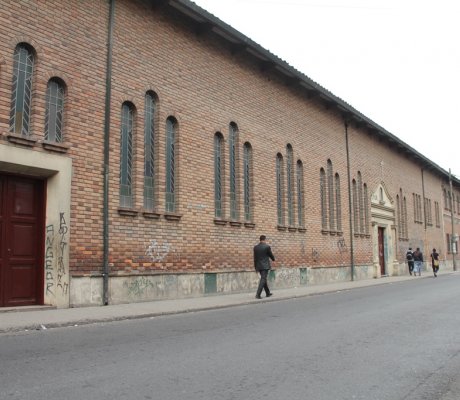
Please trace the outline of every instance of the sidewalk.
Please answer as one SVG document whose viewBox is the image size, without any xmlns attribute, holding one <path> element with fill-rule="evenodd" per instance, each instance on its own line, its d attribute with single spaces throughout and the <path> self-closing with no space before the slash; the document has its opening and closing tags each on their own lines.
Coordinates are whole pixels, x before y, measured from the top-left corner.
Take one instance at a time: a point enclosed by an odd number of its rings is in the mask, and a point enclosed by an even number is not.
<svg viewBox="0 0 460 400">
<path fill-rule="evenodd" d="M 201 297 L 126 304 L 90 307 L 58 309 L 40 306 L 9 309 L 0 309 L 0 333 L 45 329 L 121 320 L 136 319 L 175 314 L 225 308 L 242 305 L 254 304 L 291 299 L 313 295 L 378 285 L 395 283 L 403 281 L 427 278 L 433 279 L 433 275 L 425 271 L 421 278 L 410 276 L 383 277 L 383 278 L 316 285 L 274 290 L 274 296 L 268 299 L 256 300 L 253 293 L 224 294 Z M 438 274 L 441 275 L 452 274 L 451 270 Z"/>
</svg>

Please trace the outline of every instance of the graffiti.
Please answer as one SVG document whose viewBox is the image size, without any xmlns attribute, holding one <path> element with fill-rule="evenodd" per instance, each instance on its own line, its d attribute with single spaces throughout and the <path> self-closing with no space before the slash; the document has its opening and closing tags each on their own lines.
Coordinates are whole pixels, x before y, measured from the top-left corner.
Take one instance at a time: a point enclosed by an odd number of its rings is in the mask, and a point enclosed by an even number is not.
<svg viewBox="0 0 460 400">
<path fill-rule="evenodd" d="M 164 244 L 160 244 L 155 240 L 151 240 L 151 241 L 146 251 L 146 255 L 150 257 L 153 263 L 154 262 L 159 262 L 163 261 L 170 251 L 171 249 L 171 245 L 167 242 L 162 243 Z"/>
<path fill-rule="evenodd" d="M 126 280 L 123 284 L 123 287 L 127 288 L 128 294 L 130 296 L 135 296 L 139 297 L 143 295 L 148 288 L 153 288 L 154 286 L 152 282 L 148 279 L 144 277 L 140 277 L 129 283 Z"/>
<path fill-rule="evenodd" d="M 46 228 L 46 235 L 45 266 L 45 271 L 46 291 L 46 295 L 50 295 L 54 296 L 54 280 L 53 271 L 54 253 L 53 249 L 54 239 L 54 226 L 49 224 Z"/>
<path fill-rule="evenodd" d="M 342 238 L 337 241 L 337 246 L 339 250 L 340 253 L 343 253 L 348 251 L 348 249 L 344 238 Z"/>
<path fill-rule="evenodd" d="M 68 230 L 65 218 L 64 213 L 60 213 L 59 234 L 59 238 L 58 257 L 57 280 L 57 286 L 62 292 L 62 294 L 67 294 L 68 290 L 68 283 L 63 281 L 64 275 L 66 274 L 64 260 L 65 250 L 68 244 L 66 237 Z"/>
<path fill-rule="evenodd" d="M 288 286 L 293 287 L 297 284 L 297 280 L 295 274 L 293 270 L 289 270 L 283 269 L 281 271 L 277 271 L 277 275 L 276 277 L 279 282 L 282 282 Z"/>
<path fill-rule="evenodd" d="M 312 249 L 312 258 L 314 262 L 317 262 L 319 259 L 320 258 L 320 254 L 318 250 L 316 249 Z"/>
</svg>

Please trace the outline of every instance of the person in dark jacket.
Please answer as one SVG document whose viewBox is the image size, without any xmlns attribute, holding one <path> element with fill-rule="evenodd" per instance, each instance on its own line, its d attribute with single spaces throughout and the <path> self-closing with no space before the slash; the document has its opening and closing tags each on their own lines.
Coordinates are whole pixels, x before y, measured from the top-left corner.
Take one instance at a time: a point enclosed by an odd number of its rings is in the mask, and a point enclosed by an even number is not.
<svg viewBox="0 0 460 400">
<path fill-rule="evenodd" d="M 434 277 L 437 277 L 437 274 L 439 270 L 439 262 L 440 264 L 439 257 L 439 252 L 438 254 L 435 248 L 434 248 L 431 254 L 432 270 L 433 268 Z"/>
<path fill-rule="evenodd" d="M 273 296 L 267 284 L 267 279 L 268 273 L 271 268 L 270 259 L 275 262 L 275 258 L 271 250 L 271 248 L 266 242 L 266 238 L 265 234 L 260 236 L 260 241 L 254 248 L 254 264 L 255 270 L 260 273 L 260 279 L 258 287 L 256 294 L 256 299 L 261 299 L 261 293 L 264 288 L 267 297 Z"/>
<path fill-rule="evenodd" d="M 417 247 L 415 252 L 413 253 L 414 261 L 414 276 L 416 276 L 418 271 L 419 276 L 421 276 L 421 270 L 423 262 L 423 254 L 420 249 L 420 248 Z"/>
<path fill-rule="evenodd" d="M 406 254 L 406 258 L 408 265 L 410 275 L 412 275 L 412 274 L 414 267 L 414 261 L 413 252 L 411 247 L 410 246 Z"/>
</svg>

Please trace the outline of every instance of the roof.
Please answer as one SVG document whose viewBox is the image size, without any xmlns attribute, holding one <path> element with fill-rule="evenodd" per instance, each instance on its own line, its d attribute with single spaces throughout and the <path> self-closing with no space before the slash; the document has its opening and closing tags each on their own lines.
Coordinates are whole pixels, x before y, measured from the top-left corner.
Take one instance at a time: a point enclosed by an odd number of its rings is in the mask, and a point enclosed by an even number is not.
<svg viewBox="0 0 460 400">
<path fill-rule="evenodd" d="M 216 35 L 220 37 L 232 47 L 245 52 L 259 61 L 265 69 L 269 69 L 285 77 L 289 83 L 303 89 L 309 97 L 314 96 L 318 97 L 330 108 L 334 108 L 341 113 L 345 121 L 356 124 L 390 145 L 395 147 L 398 151 L 411 158 L 422 165 L 426 169 L 439 175 L 448 180 L 451 174 L 400 139 L 354 108 L 349 104 L 286 62 L 235 29 L 221 20 L 189 0 L 153 0 L 173 8 L 191 20 L 196 24 L 198 31 Z M 453 176 L 452 180 L 456 185 L 460 185 L 460 179 Z"/>
</svg>

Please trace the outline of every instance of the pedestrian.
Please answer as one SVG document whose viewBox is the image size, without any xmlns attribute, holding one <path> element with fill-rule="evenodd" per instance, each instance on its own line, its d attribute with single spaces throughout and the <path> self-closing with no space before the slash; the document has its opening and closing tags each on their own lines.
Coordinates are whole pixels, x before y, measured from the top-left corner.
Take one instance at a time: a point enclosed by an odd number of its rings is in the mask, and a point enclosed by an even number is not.
<svg viewBox="0 0 460 400">
<path fill-rule="evenodd" d="M 412 274 L 414 267 L 414 259 L 413 252 L 411 247 L 410 246 L 406 254 L 406 258 L 408 265 L 410 275 L 412 275 Z"/>
<path fill-rule="evenodd" d="M 419 276 L 421 276 L 421 271 L 423 260 L 423 253 L 421 252 L 419 247 L 417 247 L 415 252 L 413 253 L 414 261 L 414 276 L 416 276 L 418 271 Z"/>
<path fill-rule="evenodd" d="M 271 267 L 270 259 L 275 262 L 275 258 L 271 250 L 271 248 L 266 242 L 266 235 L 261 235 L 259 239 L 261 241 L 256 245 L 254 247 L 254 266 L 256 270 L 260 275 L 260 279 L 258 287 L 256 294 L 256 299 L 261 299 L 262 290 L 265 290 L 266 296 L 267 297 L 273 296 L 268 286 L 267 279 L 268 273 Z"/>
<path fill-rule="evenodd" d="M 437 277 L 437 274 L 439 270 L 439 266 L 440 262 L 439 257 L 439 252 L 438 254 L 435 248 L 433 248 L 433 250 L 431 254 L 432 270 L 433 268 L 434 277 Z"/>
</svg>

